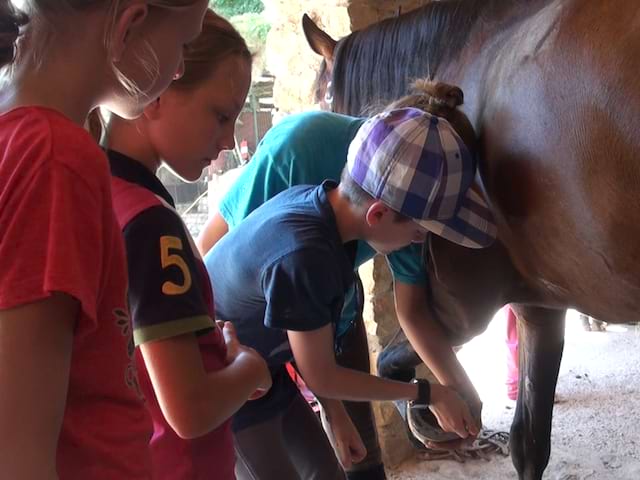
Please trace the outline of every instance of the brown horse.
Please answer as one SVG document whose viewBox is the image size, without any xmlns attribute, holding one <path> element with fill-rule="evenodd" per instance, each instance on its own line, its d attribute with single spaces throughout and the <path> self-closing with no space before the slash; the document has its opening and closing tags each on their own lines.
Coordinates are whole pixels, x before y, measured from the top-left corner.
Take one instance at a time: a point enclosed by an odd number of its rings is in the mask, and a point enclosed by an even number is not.
<svg viewBox="0 0 640 480">
<path fill-rule="evenodd" d="M 311 47 L 325 58 L 319 80 L 318 99 L 331 101 L 333 111 L 357 115 L 406 93 L 410 79 L 426 76 L 461 87 L 465 93 L 464 110 L 476 128 L 481 144 L 480 174 L 499 226 L 499 242 L 487 250 L 464 249 L 434 236 L 429 243 L 430 296 L 434 312 L 453 338 L 463 342 L 484 330 L 497 308 L 513 302 L 519 317 L 521 363 L 518 401 L 511 435 L 512 459 L 520 479 L 540 479 L 549 459 L 553 401 L 563 346 L 565 309 L 570 306 L 610 323 L 636 320 L 640 305 L 640 193 L 636 188 L 640 179 L 640 4 L 634 0 L 443 0 L 361 30 L 336 42 L 306 18 L 303 25 Z"/>
</svg>

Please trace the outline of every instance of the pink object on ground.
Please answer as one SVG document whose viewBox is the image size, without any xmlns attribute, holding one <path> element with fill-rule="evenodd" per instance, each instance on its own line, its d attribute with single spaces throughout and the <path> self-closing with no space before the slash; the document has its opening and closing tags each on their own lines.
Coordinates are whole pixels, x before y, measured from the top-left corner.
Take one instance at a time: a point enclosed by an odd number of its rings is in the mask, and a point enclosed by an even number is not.
<svg viewBox="0 0 640 480">
<path fill-rule="evenodd" d="M 506 340 L 507 350 L 507 372 L 506 381 L 508 398 L 512 400 L 516 400 L 518 395 L 518 366 L 519 362 L 518 347 L 518 340 L 516 320 L 517 318 L 515 314 L 509 305 L 506 305 L 502 310 L 507 318 L 507 336 Z"/>
</svg>

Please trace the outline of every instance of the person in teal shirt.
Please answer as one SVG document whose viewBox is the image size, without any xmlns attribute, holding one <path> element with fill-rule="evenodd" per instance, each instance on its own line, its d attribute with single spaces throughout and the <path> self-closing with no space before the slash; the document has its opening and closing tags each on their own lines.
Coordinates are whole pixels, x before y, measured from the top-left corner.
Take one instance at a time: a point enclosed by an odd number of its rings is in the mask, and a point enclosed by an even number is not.
<svg viewBox="0 0 640 480">
<path fill-rule="evenodd" d="M 319 185 L 326 179 L 338 180 L 346 164 L 349 147 L 364 119 L 327 112 L 316 111 L 288 116 L 270 130 L 259 144 L 252 159 L 223 198 L 197 242 L 203 257 L 222 236 L 235 227 L 255 209 L 284 190 L 296 185 Z M 480 402 L 478 395 L 452 349 L 452 345 L 432 316 L 427 303 L 425 288 L 427 278 L 420 245 L 412 245 L 386 256 L 393 275 L 397 317 L 402 328 L 415 350 L 441 383 L 462 392 L 467 400 Z M 362 318 L 362 301 L 357 301 L 362 292 L 352 291 L 345 302 L 341 319 L 336 331 L 338 354 L 337 360 L 341 365 L 369 372 L 369 360 L 367 340 Z M 347 471 L 349 479 L 385 479 L 385 475 L 370 403 L 344 402 L 367 450 L 367 457 Z M 353 247 L 354 269 L 374 257 L 376 252 L 367 244 L 359 240 Z M 207 268 L 216 268 L 207 262 Z"/>
</svg>

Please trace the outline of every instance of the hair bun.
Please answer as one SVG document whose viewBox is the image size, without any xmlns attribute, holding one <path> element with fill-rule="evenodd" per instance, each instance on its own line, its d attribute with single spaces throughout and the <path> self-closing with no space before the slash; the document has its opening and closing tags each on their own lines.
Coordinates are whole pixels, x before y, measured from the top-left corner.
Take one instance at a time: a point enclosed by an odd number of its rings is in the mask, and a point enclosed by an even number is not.
<svg viewBox="0 0 640 480">
<path fill-rule="evenodd" d="M 424 111 L 432 115 L 446 119 L 462 139 L 471 152 L 475 152 L 477 147 L 477 141 L 474 129 L 468 118 L 458 107 L 463 104 L 464 98 L 461 88 L 444 83 L 432 81 L 427 79 L 418 79 L 411 84 L 411 93 L 397 100 L 386 107 L 386 111 L 402 108 L 416 108 Z"/>
<path fill-rule="evenodd" d="M 463 91 L 458 87 L 441 82 L 436 82 L 428 80 L 416 80 L 411 87 L 416 94 L 429 97 L 428 104 L 435 107 L 446 107 L 452 109 L 454 109 L 463 104 L 464 100 Z"/>
<path fill-rule="evenodd" d="M 20 35 L 20 31 L 21 27 L 27 24 L 29 20 L 28 16 L 23 12 L 19 10 L 12 4 L 11 0 L 0 1 L 0 65 L 5 65 L 13 61 L 15 54 L 15 45 L 17 40 Z"/>
</svg>

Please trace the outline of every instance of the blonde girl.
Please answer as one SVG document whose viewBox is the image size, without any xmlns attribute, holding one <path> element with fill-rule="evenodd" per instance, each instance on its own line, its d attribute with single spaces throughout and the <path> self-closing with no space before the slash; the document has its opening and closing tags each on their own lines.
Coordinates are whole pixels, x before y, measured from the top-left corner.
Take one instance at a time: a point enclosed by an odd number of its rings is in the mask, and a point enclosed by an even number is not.
<svg viewBox="0 0 640 480">
<path fill-rule="evenodd" d="M 125 294 L 127 281 L 123 241 L 112 207 L 109 170 L 106 157 L 83 128 L 89 112 L 100 105 L 124 117 L 133 118 L 183 72 L 183 46 L 199 36 L 207 0 L 24 0 L 24 13 L 17 11 L 9 0 L 0 0 L 0 60 L 8 77 L 0 93 L 0 427 L 0 463 L 3 479 L 147 479 L 151 477 L 148 443 L 152 430 L 137 381 Z"/>
</svg>

